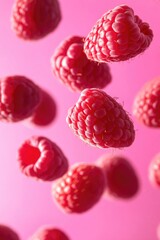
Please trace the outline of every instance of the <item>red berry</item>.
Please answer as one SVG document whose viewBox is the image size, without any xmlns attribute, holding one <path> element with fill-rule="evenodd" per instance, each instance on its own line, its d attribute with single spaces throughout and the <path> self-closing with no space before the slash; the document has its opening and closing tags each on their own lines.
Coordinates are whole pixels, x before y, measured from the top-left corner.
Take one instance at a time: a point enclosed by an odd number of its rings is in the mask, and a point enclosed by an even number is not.
<svg viewBox="0 0 160 240">
<path fill-rule="evenodd" d="M 155 186 L 156 186 L 160 187 L 160 154 L 158 154 L 152 161 L 149 167 L 149 179 L 151 183 Z"/>
<path fill-rule="evenodd" d="M 61 15 L 60 8 L 58 1 L 59 0 L 15 0 L 15 1 L 12 12 L 11 22 L 13 31 L 15 32 L 17 36 L 23 39 L 28 40 L 36 40 L 44 37 L 48 34 L 55 30 L 59 23 L 61 19 Z"/>
<path fill-rule="evenodd" d="M 104 174 L 106 178 L 106 185 L 105 194 L 106 194 L 110 197 L 121 198 L 128 199 L 134 196 L 138 192 L 139 188 L 139 181 L 136 173 L 130 162 L 124 157 L 118 156 L 109 156 L 108 154 L 103 156 L 98 160 L 98 165 L 102 167 Z"/>
<path fill-rule="evenodd" d="M 32 236 L 30 240 L 69 240 L 68 236 L 63 232 L 60 229 L 48 227 L 46 227 L 41 229 L 40 229 Z"/>
<path fill-rule="evenodd" d="M 0 225 L 0 240 L 20 240 L 19 237 L 16 232 L 15 232 L 9 227 L 4 225 Z"/>
<path fill-rule="evenodd" d="M 98 64 L 98 63 L 88 60 L 83 50 L 84 40 L 84 38 L 76 36 L 72 36 L 74 37 L 70 37 L 63 41 L 60 45 L 56 50 L 52 58 L 51 65 L 52 63 L 52 68 L 54 73 L 64 85 L 66 85 L 70 90 L 75 91 L 80 91 L 86 88 L 96 87 L 99 88 L 103 88 L 108 84 L 111 82 L 111 78 L 109 66 L 105 63 Z"/>
<path fill-rule="evenodd" d="M 41 101 L 39 105 L 32 115 L 27 121 L 33 124 L 34 125 L 42 126 L 46 126 L 53 122 L 54 118 L 55 119 L 57 107 L 56 108 L 56 104 L 53 98 L 50 94 L 43 90 L 41 90 L 42 96 L 42 97 Z"/>
<path fill-rule="evenodd" d="M 41 98 L 41 95 L 39 87 L 32 82 L 32 81 L 27 78 L 23 76 L 8 76 L 10 77 L 2 78 L 0 80 L 0 120 L 2 120 L 10 122 L 17 122 L 29 117 L 35 110 L 40 102 Z"/>
<path fill-rule="evenodd" d="M 28 176 L 43 180 L 44 181 L 51 181 L 56 179 L 60 177 L 64 174 L 65 174 L 68 169 L 68 162 L 66 158 L 63 153 L 57 145 L 48 139 L 44 137 L 39 137 L 33 136 L 33 137 L 25 141 L 21 146 L 18 151 L 18 159 L 20 167 L 23 173 Z"/>
<path fill-rule="evenodd" d="M 160 110 L 159 112 L 160 106 L 160 77 L 151 81 L 144 85 L 142 89 L 137 95 L 135 99 L 133 109 L 133 113 L 138 120 L 145 125 L 151 127 L 156 127 L 154 128 L 160 127 Z"/>
<path fill-rule="evenodd" d="M 149 46 L 152 40 L 153 36 L 152 30 L 149 27 L 148 23 L 144 22 L 136 15 L 134 15 L 134 11 L 129 7 L 125 5 L 120 5 L 109 11 L 102 16 L 97 22 L 88 35 L 85 40 L 84 46 L 84 50 L 88 58 L 89 59 L 100 62 L 107 62 L 114 61 L 112 62 L 124 61 L 134 57 L 139 54 L 145 51 Z"/>
<path fill-rule="evenodd" d="M 135 137 L 135 133 L 133 124 L 129 118 L 127 114 L 120 104 L 114 99 L 108 95 L 104 91 L 94 88 L 90 88 L 92 89 L 87 89 L 83 90 L 79 99 L 77 103 L 69 110 L 67 118 L 67 122 L 69 126 L 74 132 L 78 136 L 85 142 L 91 145 L 96 146 L 101 148 L 116 147 L 118 148 L 130 146 L 133 142 Z"/>
<path fill-rule="evenodd" d="M 88 210 L 92 207 L 99 201 L 101 196 L 103 193 L 105 185 L 105 180 L 104 175 L 102 171 L 99 167 L 96 166 L 83 163 L 80 163 L 75 165 L 71 167 L 69 171 L 53 185 L 53 195 L 55 200 L 58 204 L 65 212 L 72 213 L 80 213 L 84 212 Z"/>
</svg>

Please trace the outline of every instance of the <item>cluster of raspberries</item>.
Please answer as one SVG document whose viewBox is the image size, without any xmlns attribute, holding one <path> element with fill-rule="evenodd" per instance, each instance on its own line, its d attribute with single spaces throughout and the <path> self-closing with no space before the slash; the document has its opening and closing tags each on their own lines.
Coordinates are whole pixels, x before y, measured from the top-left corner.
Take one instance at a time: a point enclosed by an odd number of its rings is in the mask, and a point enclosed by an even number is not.
<svg viewBox="0 0 160 240">
<path fill-rule="evenodd" d="M 55 51 L 51 59 L 52 71 L 59 81 L 73 92 L 80 92 L 79 100 L 69 109 L 66 120 L 68 125 L 81 140 L 92 146 L 100 148 L 121 148 L 128 147 L 134 142 L 135 132 L 133 123 L 129 115 L 117 101 L 103 90 L 113 80 L 108 63 L 125 61 L 142 53 L 150 46 L 153 38 L 153 33 L 148 24 L 140 19 L 131 8 L 125 5 L 120 5 L 104 14 L 96 23 L 87 36 L 71 36 L 61 42 Z M 64 212 L 71 213 L 82 213 L 93 207 L 101 198 L 103 194 L 110 197 L 127 199 L 135 196 L 139 189 L 139 180 L 135 169 L 127 158 L 119 155 L 115 156 L 103 155 L 93 165 L 83 162 L 77 163 L 70 167 L 67 158 L 59 146 L 51 140 L 43 136 L 32 136 L 19 147 L 17 159 L 21 170 L 26 176 L 43 181 L 54 181 L 52 188 L 52 194 L 55 201 Z M 31 80 L 23 76 L 16 75 L 0 78 L 0 121 L 15 122 L 21 121 L 40 126 L 48 125 L 53 121 L 56 115 L 56 103 L 50 94 L 38 86 Z M 61 9 L 57 0 L 34 0 L 30 1 L 22 0 L 15 0 L 13 8 L 11 21 L 13 30 L 19 38 L 32 41 L 43 38 L 55 30 L 59 26 L 61 19 Z M 160 127 L 160 114 L 159 110 L 160 102 L 160 77 L 145 86 L 136 97 L 132 113 L 142 122 L 151 127 Z M 69 240 L 68 236 L 58 228 L 47 227 L 39 230 L 32 236 L 31 240 Z M 158 156 L 150 166 L 150 175 L 153 182 L 160 185 L 160 157 Z M 5 240 L 19 240 L 18 235 L 9 227 L 0 225 L 0 239 Z"/>
</svg>

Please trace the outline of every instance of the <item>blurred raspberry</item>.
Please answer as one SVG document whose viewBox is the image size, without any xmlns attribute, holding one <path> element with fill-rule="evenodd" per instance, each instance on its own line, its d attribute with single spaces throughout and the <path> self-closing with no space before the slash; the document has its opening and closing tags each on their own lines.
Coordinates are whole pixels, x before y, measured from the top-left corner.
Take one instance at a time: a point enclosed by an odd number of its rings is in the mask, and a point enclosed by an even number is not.
<svg viewBox="0 0 160 240">
<path fill-rule="evenodd" d="M 109 66 L 105 63 L 98 64 L 98 63 L 88 60 L 86 56 L 83 51 L 84 38 L 78 36 L 74 36 L 68 38 L 62 42 L 56 50 L 51 60 L 52 68 L 54 73 L 63 84 L 67 86 L 70 90 L 75 91 L 80 91 L 86 88 L 96 87 L 99 88 L 103 88 L 111 82 L 111 76 Z"/>
<path fill-rule="evenodd" d="M 53 184 L 53 196 L 55 200 L 58 204 L 65 212 L 72 213 L 81 213 L 86 211 L 93 207 L 100 199 L 100 198 L 103 193 L 105 185 L 105 180 L 103 172 L 100 168 L 96 166 L 83 163 L 73 165 L 67 173 Z"/>
<path fill-rule="evenodd" d="M 28 40 L 36 40 L 44 37 L 48 34 L 55 30 L 59 24 L 61 20 L 61 15 L 60 8 L 58 0 L 28 0 L 30 1 L 24 0 L 15 0 L 13 7 L 11 19 L 11 23 L 13 31 L 15 32 L 17 36 L 23 39 Z"/>
<path fill-rule="evenodd" d="M 159 154 L 157 155 L 156 155 L 154 159 L 152 161 L 149 167 L 149 179 L 151 183 L 155 186 L 156 186 L 160 187 L 160 154 Z"/>
<path fill-rule="evenodd" d="M 136 172 L 129 161 L 124 157 L 118 156 L 110 156 L 107 154 L 101 157 L 97 162 L 97 163 L 99 167 L 100 165 L 104 172 L 106 179 L 106 185 L 105 194 L 111 197 L 127 199 L 134 197 L 137 193 L 139 189 L 139 181 Z"/>
<path fill-rule="evenodd" d="M 57 145 L 48 139 L 44 137 L 39 137 L 33 136 L 33 137 L 25 141 L 21 146 L 18 151 L 18 159 L 21 170 L 24 174 L 30 177 L 34 177 L 34 178 L 43 180 L 44 181 L 51 181 L 56 179 L 60 177 L 64 174 L 65 174 L 68 169 L 68 162 L 66 158 L 63 153 Z"/>
<path fill-rule="evenodd" d="M 8 76 L 10 77 L 1 78 L 0 81 L 0 120 L 10 122 L 15 122 L 20 121 L 31 116 L 39 104 L 41 99 L 41 95 L 39 87 L 36 85 L 29 79 L 23 76 Z"/>
<path fill-rule="evenodd" d="M 48 227 L 40 229 L 29 239 L 32 240 L 69 240 L 68 236 L 63 232 L 62 231 L 62 230 L 55 228 Z"/>
<path fill-rule="evenodd" d="M 32 115 L 27 121 L 35 125 L 42 126 L 46 126 L 50 124 L 54 121 L 56 115 L 57 109 L 56 104 L 52 96 L 47 92 L 41 89 L 42 97 L 41 101 L 39 105 Z"/>
<path fill-rule="evenodd" d="M 143 87 L 137 95 L 135 99 L 133 109 L 133 113 L 139 122 L 140 122 L 147 126 L 156 128 L 159 127 L 160 127 L 160 94 L 160 77 L 156 78 L 144 85 Z"/>
<path fill-rule="evenodd" d="M 0 225 L 0 240 L 20 240 L 20 239 L 16 232 L 15 232 L 9 227 L 4 225 Z"/>
<path fill-rule="evenodd" d="M 153 36 L 152 31 L 147 23 L 142 21 L 137 15 L 134 15 L 133 9 L 125 5 L 120 5 L 111 10 L 106 13 L 99 19 L 86 38 L 84 44 L 84 50 L 88 58 L 88 59 L 100 62 L 107 62 L 114 61 L 112 62 L 124 61 L 134 57 L 139 54 L 145 51 L 149 46 L 152 40 Z"/>
<path fill-rule="evenodd" d="M 83 90 L 79 99 L 77 103 L 68 111 L 67 122 L 69 126 L 77 136 L 78 136 L 85 142 L 91 145 L 96 146 L 102 148 L 116 147 L 117 148 L 130 146 L 133 142 L 135 137 L 135 133 L 133 124 L 129 118 L 127 114 L 120 104 L 114 99 L 108 95 L 104 91 L 94 88 L 90 88 L 92 89 L 87 89 Z"/>
</svg>

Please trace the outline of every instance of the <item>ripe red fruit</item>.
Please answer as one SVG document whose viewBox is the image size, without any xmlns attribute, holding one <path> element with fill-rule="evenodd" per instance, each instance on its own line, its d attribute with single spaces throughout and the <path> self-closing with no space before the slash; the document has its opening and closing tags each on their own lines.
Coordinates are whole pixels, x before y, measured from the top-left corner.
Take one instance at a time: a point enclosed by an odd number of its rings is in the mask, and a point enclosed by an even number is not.
<svg viewBox="0 0 160 240">
<path fill-rule="evenodd" d="M 108 95 L 104 91 L 94 88 L 90 88 L 92 89 L 87 89 L 83 90 L 79 99 L 77 103 L 68 111 L 67 122 L 69 126 L 77 136 L 78 136 L 85 142 L 91 145 L 102 148 L 116 147 L 117 148 L 130 146 L 133 142 L 135 137 L 135 133 L 133 124 L 129 118 L 127 114 L 120 104 L 114 99 Z"/>
<path fill-rule="evenodd" d="M 44 227 L 46 228 L 42 228 L 37 231 L 30 239 L 31 240 L 69 240 L 68 236 L 61 230 L 56 228 L 48 227 Z"/>
<path fill-rule="evenodd" d="M 39 137 L 33 136 L 33 137 L 25 141 L 21 146 L 18 151 L 18 161 L 22 172 L 26 175 L 30 177 L 34 177 L 34 178 L 43 180 L 44 181 L 51 181 L 56 179 L 60 177 L 64 174 L 65 174 L 68 169 L 68 162 L 66 158 L 63 153 L 57 145 L 48 139 L 44 137 Z"/>
<path fill-rule="evenodd" d="M 20 239 L 16 232 L 14 231 L 9 227 L 4 225 L 0 225 L 0 239 L 3 240 L 20 240 Z"/>
<path fill-rule="evenodd" d="M 80 213 L 84 212 L 88 210 L 92 207 L 100 200 L 101 196 L 103 193 L 105 185 L 105 180 L 103 172 L 99 167 L 89 164 L 82 163 L 74 165 L 73 165 L 67 173 L 61 178 L 54 183 L 53 188 L 53 196 L 55 200 L 61 208 L 62 209 L 66 212 L 71 213 Z"/>
<path fill-rule="evenodd" d="M 142 89 L 140 91 L 135 98 L 133 108 L 133 113 L 139 122 L 140 122 L 147 126 L 156 128 L 159 127 L 160 127 L 160 110 L 159 112 L 160 106 L 160 77 L 156 78 L 144 85 Z"/>
<path fill-rule="evenodd" d="M 157 155 L 156 155 L 154 159 L 152 161 L 149 167 L 149 179 L 151 183 L 155 186 L 156 186 L 160 187 L 160 154 L 159 154 Z"/>
<path fill-rule="evenodd" d="M 139 181 L 136 172 L 131 164 L 125 157 L 119 156 L 110 156 L 107 154 L 101 157 L 97 162 L 97 163 L 99 167 L 100 165 L 104 172 L 104 174 L 106 178 L 106 183 L 105 194 L 111 197 L 127 199 L 134 197 L 137 193 L 139 189 Z"/>
<path fill-rule="evenodd" d="M 94 26 L 91 31 L 88 35 L 85 40 L 84 46 L 84 50 L 88 58 L 89 59 L 100 62 L 107 62 L 114 61 L 112 62 L 124 61 L 134 57 L 139 54 L 145 51 L 149 46 L 152 40 L 153 36 L 152 31 L 147 23 L 142 21 L 137 15 L 134 15 L 133 9 L 125 5 L 120 5 L 111 10 L 110 10 L 101 17 Z"/>
<path fill-rule="evenodd" d="M 8 76 L 10 77 L 1 78 L 0 81 L 0 120 L 10 122 L 15 122 L 20 121 L 31 116 L 39 104 L 41 99 L 41 95 L 39 87 L 36 85 L 29 79 L 23 76 Z"/>
<path fill-rule="evenodd" d="M 98 63 L 88 60 L 83 50 L 84 38 L 77 36 L 72 36 L 63 41 L 56 50 L 51 60 L 52 68 L 54 73 L 61 82 L 62 83 L 67 86 L 70 90 L 75 91 L 80 91 L 86 88 L 96 87 L 99 88 L 103 88 L 111 82 L 111 78 L 109 66 L 105 63 L 98 64 Z"/>
<path fill-rule="evenodd" d="M 61 15 L 60 8 L 58 0 L 29 0 L 31 1 L 23 0 L 15 0 L 15 1 L 12 12 L 11 22 L 13 31 L 15 32 L 17 36 L 23 39 L 28 40 L 36 40 L 44 37 L 56 29 L 61 19 Z"/>
</svg>

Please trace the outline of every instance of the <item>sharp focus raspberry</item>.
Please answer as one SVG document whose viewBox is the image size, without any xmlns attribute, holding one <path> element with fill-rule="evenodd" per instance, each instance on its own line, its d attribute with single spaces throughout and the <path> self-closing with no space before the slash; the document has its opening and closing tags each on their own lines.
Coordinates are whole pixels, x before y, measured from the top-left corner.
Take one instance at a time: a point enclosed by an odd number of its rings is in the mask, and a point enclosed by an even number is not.
<svg viewBox="0 0 160 240">
<path fill-rule="evenodd" d="M 84 41 L 82 37 L 77 36 L 73 36 L 68 38 L 62 42 L 55 52 L 51 60 L 52 68 L 54 73 L 64 85 L 66 85 L 70 90 L 75 91 L 80 91 L 86 88 L 96 87 L 97 88 L 103 88 L 111 82 L 111 76 L 109 66 L 105 63 L 101 63 L 101 64 L 88 60 L 83 50 Z"/>
<path fill-rule="evenodd" d="M 47 92 L 41 89 L 42 97 L 41 101 L 39 105 L 32 115 L 29 119 L 27 119 L 28 122 L 34 125 L 41 126 L 46 126 L 52 123 L 54 120 L 56 116 L 57 109 L 56 104 L 52 96 Z"/>
<path fill-rule="evenodd" d="M 107 154 L 103 156 L 98 160 L 97 164 L 103 168 L 104 174 L 106 178 L 106 183 L 105 194 L 110 197 L 120 198 L 124 199 L 128 199 L 134 197 L 137 193 L 139 189 L 139 181 L 136 172 L 129 161 L 124 157 L 120 156 L 110 156 Z"/>
<path fill-rule="evenodd" d="M 75 105 L 68 111 L 67 122 L 69 126 L 77 136 L 78 136 L 85 142 L 97 147 L 104 148 L 114 147 L 118 148 L 130 146 L 133 142 L 135 137 L 135 133 L 133 124 L 129 117 L 125 111 L 119 103 L 117 103 L 115 99 L 108 95 L 104 91 L 94 88 L 90 88 L 92 89 L 87 89 L 83 90 L 79 99 Z"/>
<path fill-rule="evenodd" d="M 49 227 L 45 227 L 40 229 L 29 239 L 32 240 L 69 240 L 68 236 L 61 230 L 56 228 Z"/>
<path fill-rule="evenodd" d="M 13 31 L 15 32 L 17 36 L 23 39 L 28 40 L 36 40 L 44 37 L 48 34 L 55 30 L 59 24 L 61 19 L 61 13 L 59 4 L 58 0 L 15 0 L 15 1 L 12 12 L 11 22 Z"/>
<path fill-rule="evenodd" d="M 105 180 L 103 172 L 100 168 L 96 166 L 83 163 L 73 165 L 70 169 L 63 177 L 56 181 L 54 185 L 53 186 L 53 196 L 58 205 L 66 212 L 71 213 L 81 213 L 86 211 L 93 207 L 100 199 L 103 193 L 105 185 Z"/>
<path fill-rule="evenodd" d="M 149 179 L 151 183 L 155 186 L 156 186 L 160 187 L 160 154 L 158 154 L 152 161 L 149 167 Z"/>
<path fill-rule="evenodd" d="M 10 77 L 1 78 L 0 81 L 0 120 L 10 122 L 15 122 L 20 121 L 31 116 L 39 104 L 41 100 L 41 95 L 39 87 L 36 85 L 29 79 L 23 76 L 8 76 Z"/>
<path fill-rule="evenodd" d="M 0 239 L 3 240 L 20 240 L 20 239 L 16 232 L 12 229 L 9 227 L 4 225 L 0 225 Z"/>
<path fill-rule="evenodd" d="M 134 57 L 143 52 L 148 48 L 151 42 L 153 37 L 153 33 L 148 24 L 148 23 L 144 22 L 136 15 L 134 15 L 133 9 L 125 5 L 120 5 L 109 11 L 102 16 L 97 22 L 88 35 L 85 40 L 84 46 L 84 50 L 88 58 L 89 59 L 100 62 L 108 62 L 112 61 L 113 62 L 124 61 Z"/>
<path fill-rule="evenodd" d="M 140 90 L 140 91 L 135 98 L 133 109 L 133 113 L 139 122 L 143 123 L 145 125 L 150 127 L 159 128 L 160 126 L 160 77 L 154 79 L 143 86 L 142 90 Z"/>
<path fill-rule="evenodd" d="M 57 145 L 48 139 L 44 137 L 39 137 L 33 136 L 33 137 L 25 141 L 21 146 L 18 151 L 18 161 L 22 172 L 26 175 L 30 177 L 34 177 L 34 178 L 43 180 L 44 181 L 51 181 L 56 179 L 60 177 L 64 174 L 65 174 L 68 169 L 68 161 L 61 150 L 60 149 Z"/>
</svg>

